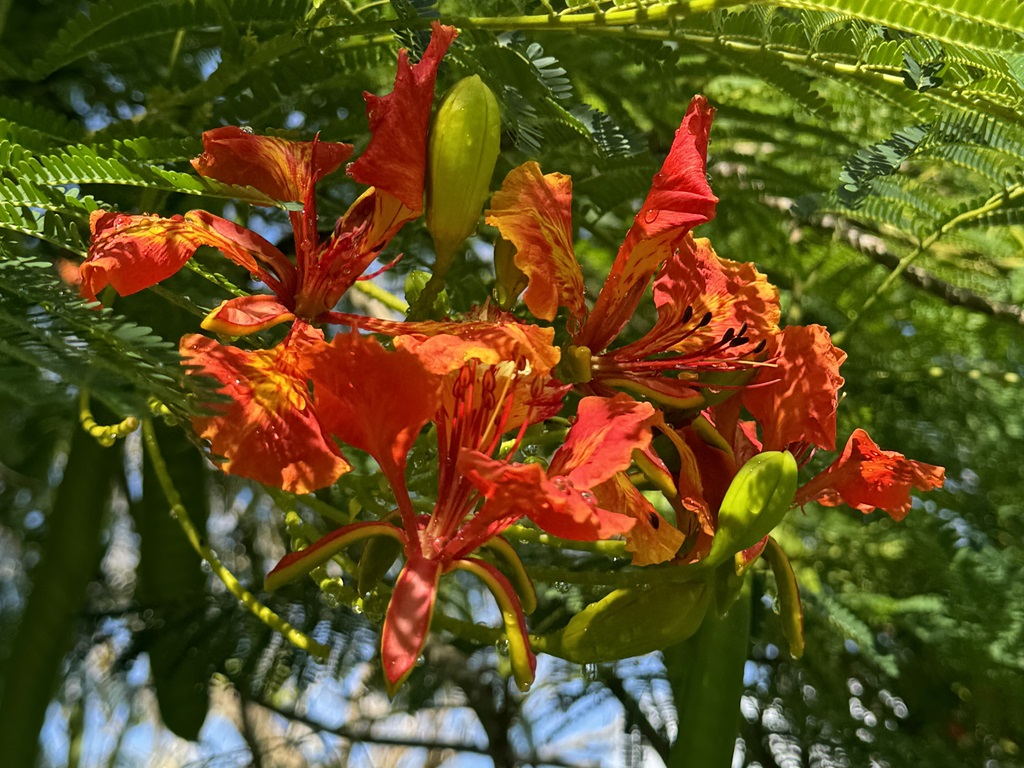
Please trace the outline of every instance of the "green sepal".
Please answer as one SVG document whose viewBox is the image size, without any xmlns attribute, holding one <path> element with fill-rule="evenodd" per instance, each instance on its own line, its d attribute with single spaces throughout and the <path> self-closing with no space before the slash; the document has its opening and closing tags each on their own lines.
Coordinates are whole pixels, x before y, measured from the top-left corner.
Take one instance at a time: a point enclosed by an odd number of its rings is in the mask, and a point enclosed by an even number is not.
<svg viewBox="0 0 1024 768">
<path fill-rule="evenodd" d="M 707 561 L 711 565 L 717 565 L 732 557 L 735 553 L 755 545 L 775 528 L 792 506 L 798 483 L 798 468 L 794 457 L 789 452 L 764 452 L 753 457 L 737 472 L 724 497 L 718 514 L 718 526 Z"/>
<path fill-rule="evenodd" d="M 800 659 L 804 650 L 804 633 L 802 605 L 797 581 L 788 557 L 775 540 L 769 537 L 762 555 L 771 567 L 775 578 L 782 632 L 789 646 L 790 655 L 795 659 Z"/>
<path fill-rule="evenodd" d="M 616 590 L 599 601 L 591 604 L 578 614 L 560 631 L 543 637 L 543 651 L 577 663 L 607 662 L 641 655 L 664 648 L 689 638 L 700 627 L 713 591 L 705 580 L 685 583 L 630 587 Z"/>
</svg>

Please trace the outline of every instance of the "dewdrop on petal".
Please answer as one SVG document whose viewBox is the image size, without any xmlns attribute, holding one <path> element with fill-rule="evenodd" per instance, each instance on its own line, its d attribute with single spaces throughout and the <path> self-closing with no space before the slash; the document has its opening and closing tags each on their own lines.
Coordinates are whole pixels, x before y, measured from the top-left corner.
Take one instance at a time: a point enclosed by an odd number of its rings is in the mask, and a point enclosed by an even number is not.
<svg viewBox="0 0 1024 768">
<path fill-rule="evenodd" d="M 428 175 L 426 195 L 426 223 L 434 241 L 437 258 L 434 273 L 442 277 L 446 273 L 457 249 L 475 230 L 490 189 L 491 179 L 500 147 L 500 115 L 496 97 L 479 77 L 474 75 L 458 82 L 445 96 L 433 121 L 428 145 Z"/>
</svg>

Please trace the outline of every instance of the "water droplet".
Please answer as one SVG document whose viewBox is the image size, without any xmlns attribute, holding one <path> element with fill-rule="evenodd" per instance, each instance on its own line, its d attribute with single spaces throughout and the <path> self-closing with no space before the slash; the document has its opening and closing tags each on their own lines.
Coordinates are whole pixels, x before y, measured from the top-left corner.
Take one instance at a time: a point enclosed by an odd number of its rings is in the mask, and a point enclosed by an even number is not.
<svg viewBox="0 0 1024 768">
<path fill-rule="evenodd" d="M 243 132 L 249 134 L 253 134 L 254 132 L 251 126 L 243 126 L 239 129 Z"/>
<path fill-rule="evenodd" d="M 658 219 L 659 212 L 655 210 L 650 210 L 645 212 L 643 218 L 645 223 L 652 224 Z"/>
<path fill-rule="evenodd" d="M 509 644 L 507 639 L 501 638 L 495 642 L 494 646 L 497 653 L 500 657 L 507 657 L 509 653 Z"/>
<path fill-rule="evenodd" d="M 598 677 L 598 669 L 597 664 L 591 663 L 583 664 L 582 673 L 584 681 L 590 683 L 596 681 Z"/>
<path fill-rule="evenodd" d="M 554 586 L 555 590 L 561 594 L 567 594 L 571 590 L 571 586 L 565 582 L 555 582 L 553 586 Z"/>
<path fill-rule="evenodd" d="M 591 506 L 597 506 L 597 500 L 595 496 L 589 491 L 582 491 L 580 495 L 581 499 L 586 503 Z"/>
</svg>

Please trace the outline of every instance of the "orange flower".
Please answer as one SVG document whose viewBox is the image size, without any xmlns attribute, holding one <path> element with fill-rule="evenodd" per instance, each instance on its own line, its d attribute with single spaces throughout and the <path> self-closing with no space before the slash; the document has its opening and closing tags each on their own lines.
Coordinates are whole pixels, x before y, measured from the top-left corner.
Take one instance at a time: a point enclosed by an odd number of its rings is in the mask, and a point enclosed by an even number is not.
<svg viewBox="0 0 1024 768">
<path fill-rule="evenodd" d="M 752 266 L 719 259 L 706 240 L 693 240 L 690 229 L 713 218 L 716 199 L 705 178 L 707 138 L 714 112 L 702 96 L 695 97 L 681 124 L 667 158 L 622 245 L 592 310 L 588 314 L 583 296 L 583 277 L 572 247 L 571 180 L 562 174 L 543 175 L 535 162 L 510 171 L 500 191 L 494 195 L 487 219 L 516 247 L 515 266 L 529 278 L 523 301 L 535 316 L 551 321 L 561 306 L 568 307 L 571 340 L 562 372 L 585 392 L 609 397 L 619 389 L 679 410 L 703 403 L 698 375 L 706 371 L 749 371 L 750 359 L 777 330 L 779 315 L 777 291 Z M 658 322 L 642 339 L 615 349 L 608 349 L 635 311 L 654 274 Z"/>
<path fill-rule="evenodd" d="M 287 202 L 296 243 L 295 264 L 262 237 L 202 210 L 167 219 L 98 212 L 91 219 L 93 239 L 88 259 L 82 266 L 82 294 L 91 299 L 109 283 L 123 296 L 149 287 L 177 272 L 201 245 L 213 246 L 258 277 L 274 294 L 229 299 L 210 313 L 202 327 L 230 335 L 249 334 L 298 317 L 307 322 L 319 322 L 370 265 L 400 228 L 422 213 L 428 125 L 438 64 L 457 33 L 455 29 L 434 23 L 432 39 L 421 61 L 410 66 L 406 52 L 400 51 L 394 91 L 385 97 L 366 94 L 372 137 L 368 148 L 347 172 L 360 183 L 371 185 L 341 218 L 327 243 L 318 242 L 315 183 L 341 166 L 352 153 L 351 145 L 319 141 L 301 142 L 255 135 L 243 128 L 225 127 L 203 133 L 204 153 L 192 162 L 199 175 L 233 184 L 250 185 L 275 199 Z"/>
</svg>

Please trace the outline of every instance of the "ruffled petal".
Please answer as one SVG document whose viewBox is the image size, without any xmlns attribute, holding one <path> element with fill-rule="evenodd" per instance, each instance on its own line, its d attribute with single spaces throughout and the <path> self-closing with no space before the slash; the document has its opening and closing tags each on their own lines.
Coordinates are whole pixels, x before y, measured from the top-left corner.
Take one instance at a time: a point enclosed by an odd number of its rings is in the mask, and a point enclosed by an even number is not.
<svg viewBox="0 0 1024 768">
<path fill-rule="evenodd" d="M 635 524 L 635 519 L 599 507 L 595 496 L 587 489 L 578 488 L 565 477 L 549 477 L 542 467 L 536 464 L 513 464 L 493 459 L 477 451 L 463 451 L 458 463 L 463 474 L 488 499 L 476 518 L 501 522 L 492 526 L 493 535 L 525 515 L 543 529 L 562 538 L 587 541 L 606 539 L 630 530 Z M 467 526 L 467 530 L 478 521 L 475 517 Z"/>
<path fill-rule="evenodd" d="M 581 323 L 586 313 L 582 272 L 574 254 L 572 242 L 571 204 L 572 186 L 570 177 L 556 173 L 544 175 L 537 163 L 532 161 L 513 169 L 506 177 L 501 189 L 493 195 L 486 221 L 500 230 L 502 237 L 516 246 L 514 265 L 527 276 L 529 283 L 523 298 L 530 312 L 541 320 L 553 321 L 560 306 L 568 307 L 577 325 Z"/>
<path fill-rule="evenodd" d="M 97 293 L 109 284 L 122 296 L 132 294 L 156 284 L 179 271 L 199 247 L 205 245 L 220 249 L 231 260 L 258 275 L 276 291 L 292 277 L 293 269 L 285 256 L 270 243 L 257 235 L 226 220 L 203 211 L 192 211 L 184 215 L 166 218 L 95 211 L 90 218 L 92 242 L 87 260 L 81 265 L 82 295 L 94 300 Z"/>
<path fill-rule="evenodd" d="M 422 211 L 426 161 L 427 138 L 437 70 L 440 62 L 457 33 L 455 27 L 444 26 L 434 22 L 431 40 L 422 58 L 416 65 L 410 66 L 407 53 L 404 49 L 399 52 L 397 72 L 393 91 L 385 97 L 364 93 L 372 138 L 367 149 L 349 168 L 349 173 L 357 182 L 373 187 L 398 199 L 408 209 L 417 213 Z"/>
<path fill-rule="evenodd" d="M 87 260 L 80 266 L 81 292 L 84 297 L 94 301 L 98 293 L 109 284 L 122 296 L 130 295 L 156 284 L 177 272 L 200 245 L 206 244 L 206 238 L 179 215 L 168 219 L 146 215 L 132 215 L 95 211 L 89 216 L 92 239 Z"/>
<path fill-rule="evenodd" d="M 276 296 L 266 295 L 256 295 L 226 300 L 208 314 L 201 324 L 203 329 L 230 336 L 241 336 L 264 330 L 295 318 L 290 310 L 282 304 Z"/>
<path fill-rule="evenodd" d="M 606 348 L 632 316 L 650 280 L 662 262 L 671 256 L 678 241 L 694 227 L 713 218 L 718 199 L 712 192 L 706 178 L 706 159 L 708 136 L 715 111 L 702 96 L 695 95 L 676 134 L 668 156 L 659 173 L 655 175 L 651 189 L 623 243 L 593 309 L 573 343 L 589 347 L 596 352 Z"/>
<path fill-rule="evenodd" d="M 847 357 L 845 353 L 833 345 L 827 329 L 819 325 L 786 327 L 768 346 L 769 360 L 775 366 L 763 368 L 752 385 L 743 390 L 742 397 L 743 406 L 756 418 L 762 429 L 762 444 L 765 451 L 785 450 L 788 445 L 796 443 L 810 443 L 826 450 L 835 450 L 836 416 L 839 390 L 845 381 L 838 370 Z"/>
<path fill-rule="evenodd" d="M 437 587 L 443 564 L 413 553 L 409 558 L 398 577 L 388 607 L 382 631 L 381 655 L 388 693 L 393 695 L 409 675 L 421 653 L 427 637 L 436 599 Z"/>
<path fill-rule="evenodd" d="M 256 135 L 240 127 L 228 126 L 204 132 L 203 137 L 204 153 L 193 160 L 192 165 L 200 175 L 227 183 L 254 187 L 276 200 L 304 202 L 311 187 L 320 179 L 338 169 L 352 154 L 353 148 L 350 144 L 317 141 L 307 142 L 292 141 L 281 138 Z"/>
<path fill-rule="evenodd" d="M 224 345 L 201 335 L 187 335 L 180 341 L 183 363 L 220 382 L 219 392 L 230 398 L 229 402 L 212 404 L 217 415 L 193 417 L 193 427 L 201 437 L 210 441 L 212 455 L 219 457 L 221 470 L 295 493 L 307 493 L 331 484 L 351 468 L 317 419 L 299 358 L 307 344 L 295 334 L 307 333 L 309 329 L 297 329 L 281 344 L 271 350 L 249 351 Z"/>
<path fill-rule="evenodd" d="M 631 466 L 633 450 L 645 451 L 651 443 L 651 427 L 659 418 L 653 406 L 648 403 L 638 402 L 622 393 L 611 398 L 587 397 L 580 401 L 576 419 L 563 444 L 553 456 L 548 471 L 549 476 L 564 475 L 574 486 L 590 489 Z"/>
<path fill-rule="evenodd" d="M 911 508 L 910 489 L 915 488 L 924 492 L 943 486 L 945 472 L 944 468 L 908 459 L 898 452 L 881 450 L 863 429 L 856 429 L 850 437 L 841 455 L 831 466 L 800 489 L 797 493 L 795 504 L 802 505 L 814 501 L 829 507 L 845 504 L 866 513 L 881 509 L 886 512 L 895 520 L 902 520 Z"/>
</svg>

